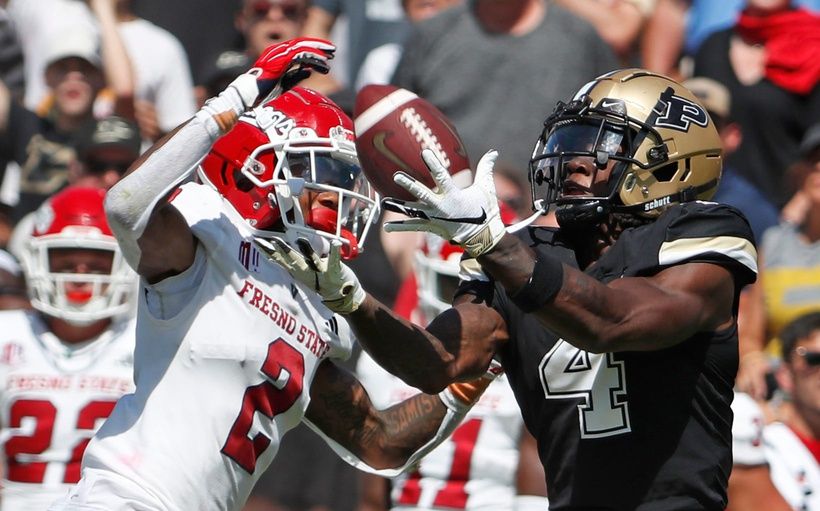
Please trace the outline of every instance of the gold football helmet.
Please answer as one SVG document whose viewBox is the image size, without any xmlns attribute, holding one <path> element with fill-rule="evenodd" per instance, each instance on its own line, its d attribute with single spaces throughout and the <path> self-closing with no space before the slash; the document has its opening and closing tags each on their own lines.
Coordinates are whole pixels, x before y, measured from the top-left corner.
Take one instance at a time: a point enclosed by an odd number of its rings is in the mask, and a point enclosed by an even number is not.
<svg viewBox="0 0 820 511">
<path fill-rule="evenodd" d="M 534 208 L 546 210 L 549 205 L 555 205 L 559 223 L 578 222 L 599 222 L 610 213 L 624 213 L 650 218 L 658 215 L 669 205 L 681 202 L 710 199 L 716 190 L 722 169 L 721 143 L 716 129 L 705 109 L 688 89 L 668 78 L 640 69 L 625 69 L 606 74 L 583 86 L 569 103 L 560 102 L 546 120 L 530 161 L 530 177 Z M 567 163 L 578 157 L 593 158 L 596 169 L 604 169 L 614 163 L 608 183 L 608 196 L 563 194 L 568 172 Z"/>
</svg>

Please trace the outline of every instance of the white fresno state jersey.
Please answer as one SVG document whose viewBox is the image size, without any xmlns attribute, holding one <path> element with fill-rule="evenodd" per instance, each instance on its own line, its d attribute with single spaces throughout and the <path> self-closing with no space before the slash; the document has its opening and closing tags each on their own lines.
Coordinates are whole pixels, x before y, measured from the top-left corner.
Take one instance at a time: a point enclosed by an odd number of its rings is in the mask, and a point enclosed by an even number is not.
<svg viewBox="0 0 820 511">
<path fill-rule="evenodd" d="M 81 459 L 87 443 L 114 407 L 120 396 L 133 390 L 134 323 L 129 321 L 117 322 L 96 339 L 72 346 L 63 343 L 50 331 L 37 312 L 1 311 L 0 317 L 0 417 L 2 432 L 3 474 L 0 510 L 45 510 L 50 503 L 67 492 L 68 488 L 79 480 Z"/>
<path fill-rule="evenodd" d="M 765 423 L 763 413 L 758 404 L 748 394 L 735 392 L 731 407 L 734 416 L 732 427 L 732 449 L 733 461 L 734 465 L 752 466 L 767 465 L 763 443 L 763 431 Z"/>
<path fill-rule="evenodd" d="M 785 499 L 796 511 L 811 511 L 820 509 L 820 468 L 816 459 L 803 443 L 787 425 L 779 422 L 775 422 L 764 427 L 764 442 L 767 460 L 769 462 L 772 481 L 777 489 Z"/>
<path fill-rule="evenodd" d="M 195 263 L 188 270 L 153 287 L 144 283 L 138 304 L 135 361 L 136 392 L 120 400 L 108 421 L 90 443 L 83 461 L 83 479 L 68 500 L 109 509 L 132 509 L 134 500 L 140 503 L 139 509 L 187 510 L 237 510 L 242 507 L 256 481 L 274 459 L 282 436 L 300 422 L 309 403 L 309 387 L 319 364 L 327 358 L 345 359 L 350 356 L 353 340 L 348 326 L 323 305 L 318 295 L 296 283 L 286 271 L 260 254 L 252 241 L 249 227 L 212 188 L 189 182 L 171 202 L 183 214 L 199 242 Z M 185 298 L 180 310 L 170 317 L 160 318 L 149 307 L 150 297 L 171 280 Z"/>
<path fill-rule="evenodd" d="M 449 439 L 434 449 L 419 462 L 417 470 L 400 476 L 393 480 L 391 495 L 392 509 L 411 510 L 432 509 L 511 510 L 516 493 L 516 475 L 519 458 L 519 442 L 523 426 L 523 421 L 517 403 L 503 374 L 489 386 Z M 418 389 L 408 386 L 376 364 L 364 351 L 357 362 L 357 373 L 376 408 L 385 408 L 419 393 Z"/>
</svg>

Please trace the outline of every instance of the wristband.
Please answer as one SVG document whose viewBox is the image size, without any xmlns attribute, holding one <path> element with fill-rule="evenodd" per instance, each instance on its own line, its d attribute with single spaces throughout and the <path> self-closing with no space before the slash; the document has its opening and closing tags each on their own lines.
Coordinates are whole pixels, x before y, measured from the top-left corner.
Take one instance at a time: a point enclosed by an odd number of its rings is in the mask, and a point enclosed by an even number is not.
<svg viewBox="0 0 820 511">
<path fill-rule="evenodd" d="M 546 511 L 549 507 L 548 497 L 532 495 L 515 495 L 513 506 L 514 511 Z"/>
<path fill-rule="evenodd" d="M 563 264 L 557 258 L 542 254 L 537 259 L 528 282 L 514 294 L 508 294 L 511 300 L 525 313 L 529 313 L 539 309 L 554 298 L 563 286 Z"/>
</svg>

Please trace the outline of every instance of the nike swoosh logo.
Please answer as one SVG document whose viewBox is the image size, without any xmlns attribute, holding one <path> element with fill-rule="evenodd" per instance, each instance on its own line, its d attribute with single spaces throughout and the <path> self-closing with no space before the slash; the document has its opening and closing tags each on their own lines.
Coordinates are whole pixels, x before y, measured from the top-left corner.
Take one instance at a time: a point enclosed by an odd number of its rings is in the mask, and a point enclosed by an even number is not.
<svg viewBox="0 0 820 511">
<path fill-rule="evenodd" d="M 481 215 L 474 217 L 464 217 L 446 218 L 434 216 L 429 217 L 432 219 L 436 219 L 450 222 L 474 224 L 478 225 L 482 224 L 486 221 L 487 217 L 485 210 L 482 207 Z"/>
<path fill-rule="evenodd" d="M 378 132 L 373 139 L 373 144 L 377 151 L 399 167 L 399 170 L 404 170 L 409 168 L 409 165 L 401 159 L 385 145 L 385 141 L 387 134 L 383 132 Z"/>
</svg>

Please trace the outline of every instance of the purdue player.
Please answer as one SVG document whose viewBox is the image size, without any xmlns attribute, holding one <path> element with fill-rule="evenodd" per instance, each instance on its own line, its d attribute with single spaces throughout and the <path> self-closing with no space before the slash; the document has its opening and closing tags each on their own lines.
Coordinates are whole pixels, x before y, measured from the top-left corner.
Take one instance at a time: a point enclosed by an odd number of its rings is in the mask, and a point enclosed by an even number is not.
<svg viewBox="0 0 820 511">
<path fill-rule="evenodd" d="M 104 191 L 90 188 L 69 188 L 48 199 L 35 213 L 34 231 L 22 247 L 21 261 L 34 311 L 1 311 L 0 316 L 0 418 L 3 442 L 3 476 L 0 509 L 5 511 L 43 509 L 80 479 L 80 458 L 89 439 L 111 411 L 119 397 L 133 389 L 134 326 L 131 318 L 136 277 L 124 261 L 106 221 L 103 209 Z"/>
<path fill-rule="evenodd" d="M 324 73 L 335 48 L 328 41 L 300 38 L 269 47 L 249 70 L 135 163 L 129 174 L 109 191 L 105 209 L 126 258 L 142 277 L 137 314 L 134 393 L 122 399 L 89 445 L 84 457 L 81 482 L 53 509 L 239 510 L 255 482 L 275 457 L 282 436 L 303 419 L 351 464 L 376 471 L 409 465 L 452 431 L 489 380 L 451 387 L 438 396 L 419 395 L 383 412 L 374 409 L 358 380 L 332 362 L 349 356 L 354 340 L 347 325 L 335 312 L 345 311 L 356 298 L 340 285 L 336 296 L 323 300 L 310 284 L 302 285 L 263 254 L 273 246 L 290 250 L 320 247 L 335 257 L 355 257 L 379 208 L 357 163 L 352 120 L 324 96 L 292 85 L 315 69 Z M 177 185 L 196 171 L 200 181 Z"/>
<path fill-rule="evenodd" d="M 747 221 L 733 208 L 708 202 L 718 184 L 721 168 L 720 142 L 713 123 L 692 93 L 672 80 L 635 68 L 606 74 L 583 86 L 568 104 L 561 102 L 547 120 L 534 150 L 530 171 L 534 208 L 543 212 L 554 205 L 560 229 L 530 228 L 520 238 L 506 233 L 499 217 L 491 171 L 497 154 L 492 150 L 479 162 L 473 186 L 462 189 L 453 185 L 444 168 L 428 150 L 423 153 L 438 185 L 434 191 L 400 173 L 394 179 L 418 198 L 418 202 L 384 201 L 386 205 L 411 217 L 385 227 L 389 230 L 428 230 L 462 245 L 474 259 L 471 282 L 462 288 L 453 308 L 444 312 L 423 331 L 398 318 L 366 294 L 347 317 L 365 347 L 376 360 L 409 383 L 433 393 L 455 379 L 481 372 L 495 354 L 501 359 L 528 428 L 536 437 L 547 477 L 551 509 L 688 510 L 725 508 L 727 480 L 732 467 L 730 402 L 737 365 L 737 305 L 740 288 L 756 279 L 756 253 Z M 332 265 L 325 273 L 338 274 L 344 267 Z M 390 355 L 398 351 L 404 355 L 399 362 Z M 356 289 L 359 282 L 351 278 L 346 284 Z"/>
</svg>

